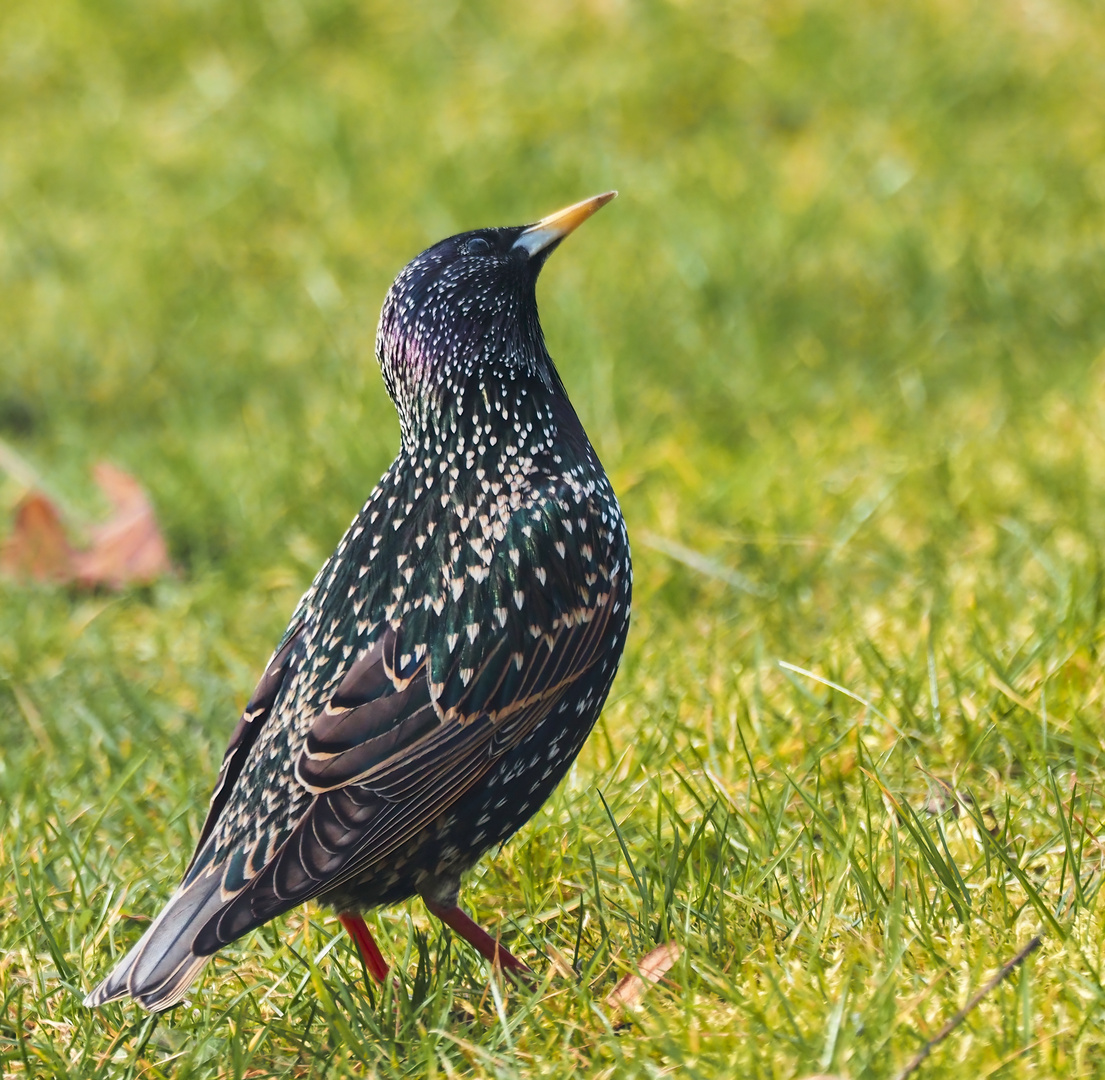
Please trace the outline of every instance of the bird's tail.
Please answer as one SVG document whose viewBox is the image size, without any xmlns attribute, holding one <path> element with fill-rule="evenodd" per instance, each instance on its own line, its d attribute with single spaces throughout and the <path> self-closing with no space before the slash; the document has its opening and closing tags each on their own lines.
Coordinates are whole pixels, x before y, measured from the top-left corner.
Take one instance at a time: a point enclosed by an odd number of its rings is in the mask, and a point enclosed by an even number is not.
<svg viewBox="0 0 1105 1080">
<path fill-rule="evenodd" d="M 193 944 L 198 933 L 228 901 L 221 890 L 221 874 L 204 874 L 179 888 L 143 936 L 116 967 L 83 1001 L 86 1006 L 95 1007 L 129 996 L 149 1011 L 156 1012 L 170 1008 L 180 1001 L 210 956 L 195 954 Z"/>
</svg>

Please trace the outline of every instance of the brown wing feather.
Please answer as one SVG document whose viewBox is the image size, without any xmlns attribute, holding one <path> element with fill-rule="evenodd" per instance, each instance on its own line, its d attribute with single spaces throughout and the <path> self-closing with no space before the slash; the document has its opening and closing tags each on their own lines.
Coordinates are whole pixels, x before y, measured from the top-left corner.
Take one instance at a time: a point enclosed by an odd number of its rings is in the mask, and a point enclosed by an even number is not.
<svg viewBox="0 0 1105 1080">
<path fill-rule="evenodd" d="M 194 853 L 184 876 L 184 884 L 188 881 L 196 862 L 215 828 L 244 765 L 245 761 L 261 730 L 272 714 L 272 710 L 293 665 L 293 654 L 302 634 L 301 625 L 292 631 L 271 658 L 252 696 L 246 705 L 230 739 L 210 801 L 207 815 Z"/>
<path fill-rule="evenodd" d="M 455 712 L 445 721 L 434 707 L 425 663 L 411 677 L 392 681 L 390 694 L 379 676 L 387 660 L 394 656 L 394 642 L 384 640 L 353 665 L 329 706 L 319 715 L 296 772 L 317 796 L 287 842 L 196 939 L 197 952 L 213 952 L 251 928 L 372 868 L 444 813 L 486 775 L 496 759 L 521 742 L 558 704 L 565 693 L 603 657 L 604 636 L 611 616 L 611 593 L 602 593 L 593 608 L 577 610 L 556 620 L 551 649 L 545 635 L 531 639 L 523 652 L 524 679 L 517 693 L 492 711 Z M 495 647 L 488 661 L 506 668 L 515 661 L 509 649 Z M 357 705 L 353 688 L 379 695 Z M 419 734 L 412 725 L 420 716 L 428 728 Z"/>
</svg>

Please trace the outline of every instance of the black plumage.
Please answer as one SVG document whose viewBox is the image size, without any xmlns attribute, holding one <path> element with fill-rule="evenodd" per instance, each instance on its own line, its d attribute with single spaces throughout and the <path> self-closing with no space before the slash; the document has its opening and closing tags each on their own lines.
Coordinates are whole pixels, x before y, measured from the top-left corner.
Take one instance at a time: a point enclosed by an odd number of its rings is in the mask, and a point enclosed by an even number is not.
<svg viewBox="0 0 1105 1080">
<path fill-rule="evenodd" d="M 630 550 L 618 502 L 549 356 L 538 318 L 534 285 L 543 262 L 564 236 L 614 195 L 584 201 L 528 227 L 479 230 L 446 239 L 419 255 L 400 273 L 383 303 L 376 355 L 402 424 L 399 454 L 305 594 L 232 736 L 195 854 L 179 888 L 136 946 L 85 1001 L 93 1006 L 129 995 L 154 1011 L 177 1004 L 209 955 L 261 923 L 311 898 L 335 907 L 377 978 L 387 970 L 358 912 L 420 894 L 434 912 L 486 954 L 517 970 L 525 969 L 456 908 L 460 877 L 484 852 L 508 838 L 540 807 L 574 760 L 606 699 L 628 630 L 631 583 Z"/>
</svg>

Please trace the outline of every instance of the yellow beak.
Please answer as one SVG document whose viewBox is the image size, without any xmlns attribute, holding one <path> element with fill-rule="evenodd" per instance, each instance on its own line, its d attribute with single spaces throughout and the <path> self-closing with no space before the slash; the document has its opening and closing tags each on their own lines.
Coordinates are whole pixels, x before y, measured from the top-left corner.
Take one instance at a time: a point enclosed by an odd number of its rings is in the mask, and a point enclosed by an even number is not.
<svg viewBox="0 0 1105 1080">
<path fill-rule="evenodd" d="M 610 191 L 576 203 L 547 216 L 524 230 L 512 246 L 523 248 L 531 257 L 568 235 L 603 206 L 617 196 L 617 191 Z"/>
</svg>

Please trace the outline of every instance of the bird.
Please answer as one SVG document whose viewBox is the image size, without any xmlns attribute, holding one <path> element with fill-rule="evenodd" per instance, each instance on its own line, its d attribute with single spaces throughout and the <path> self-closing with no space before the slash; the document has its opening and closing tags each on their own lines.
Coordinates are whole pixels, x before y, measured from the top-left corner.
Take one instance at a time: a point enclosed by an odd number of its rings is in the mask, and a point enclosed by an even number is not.
<svg viewBox="0 0 1105 1080">
<path fill-rule="evenodd" d="M 536 301 L 537 275 L 561 241 L 618 193 L 610 191 L 576 203 L 529 225 L 478 229 L 452 236 L 423 251 L 400 272 L 382 302 L 375 355 L 401 427 L 398 453 L 303 596 L 232 733 L 193 855 L 180 884 L 137 943 L 84 1000 L 90 1008 L 128 997 L 152 1013 L 178 1005 L 213 954 L 251 930 L 311 899 L 331 908 L 352 938 L 370 977 L 383 982 L 390 970 L 363 917 L 365 911 L 420 896 L 429 910 L 501 970 L 526 978 L 534 973 L 459 907 L 460 881 L 485 852 L 506 842 L 541 807 L 576 759 L 607 698 L 627 640 L 633 576 L 628 534 L 615 492 L 571 402 L 547 348 Z"/>
</svg>

